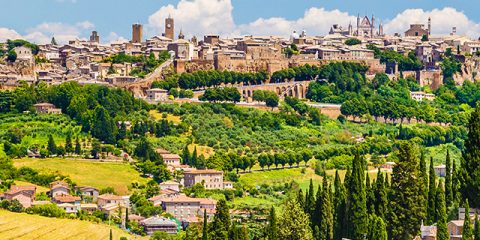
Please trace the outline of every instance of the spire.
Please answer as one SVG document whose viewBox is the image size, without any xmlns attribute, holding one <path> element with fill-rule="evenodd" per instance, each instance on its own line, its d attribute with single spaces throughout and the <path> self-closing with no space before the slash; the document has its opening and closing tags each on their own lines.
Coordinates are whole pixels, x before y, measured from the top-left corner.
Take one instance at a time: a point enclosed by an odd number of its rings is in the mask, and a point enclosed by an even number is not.
<svg viewBox="0 0 480 240">
<path fill-rule="evenodd" d="M 181 27 L 180 32 L 178 36 L 178 39 L 184 39 L 185 37 L 183 33 L 183 29 Z"/>
</svg>

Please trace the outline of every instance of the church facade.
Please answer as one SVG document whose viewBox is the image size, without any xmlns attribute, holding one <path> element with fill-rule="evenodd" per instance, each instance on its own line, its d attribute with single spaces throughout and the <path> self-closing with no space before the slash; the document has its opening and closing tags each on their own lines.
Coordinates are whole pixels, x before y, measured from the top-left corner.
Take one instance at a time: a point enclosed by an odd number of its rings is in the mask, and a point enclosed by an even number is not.
<svg viewBox="0 0 480 240">
<path fill-rule="evenodd" d="M 337 34 L 345 36 L 351 36 L 367 38 L 382 37 L 384 36 L 383 27 L 382 23 L 380 23 L 377 31 L 375 24 L 375 19 L 373 15 L 370 19 L 368 16 L 364 16 L 363 18 L 358 15 L 357 19 L 356 28 L 350 23 L 347 29 L 343 28 L 344 27 L 337 25 L 339 24 L 334 24 L 331 28 L 329 34 Z"/>
</svg>

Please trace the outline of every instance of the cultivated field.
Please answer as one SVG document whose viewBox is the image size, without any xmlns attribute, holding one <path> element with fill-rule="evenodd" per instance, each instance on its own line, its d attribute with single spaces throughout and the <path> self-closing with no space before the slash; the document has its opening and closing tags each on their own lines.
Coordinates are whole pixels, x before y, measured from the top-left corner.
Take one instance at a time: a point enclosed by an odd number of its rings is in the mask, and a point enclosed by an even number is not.
<svg viewBox="0 0 480 240">
<path fill-rule="evenodd" d="M 0 209 L 0 239 L 5 240 L 15 239 L 18 240 L 23 239 L 27 240 L 34 239 L 39 240 L 43 239 L 48 240 L 60 240 L 64 239 L 75 240 L 85 239 L 86 240 L 109 239 L 109 232 L 111 228 L 112 230 L 113 239 L 118 239 L 121 237 L 126 237 L 129 239 L 149 239 L 130 235 L 116 227 L 110 227 L 105 224 L 97 224 L 92 222 L 76 220 L 48 218 L 36 215 L 30 215 L 23 213 L 14 213 Z"/>
<path fill-rule="evenodd" d="M 52 173 L 57 172 L 63 175 L 67 175 L 78 185 L 92 186 L 100 189 L 108 187 L 113 187 L 118 194 L 126 194 L 129 192 L 128 187 L 133 182 L 146 183 L 148 179 L 140 177 L 140 175 L 131 165 L 122 163 L 113 163 L 99 162 L 87 160 L 72 160 L 56 158 L 40 159 L 35 159 L 23 158 L 25 159 L 14 160 L 14 165 L 17 167 L 30 167 L 44 173 Z"/>
</svg>

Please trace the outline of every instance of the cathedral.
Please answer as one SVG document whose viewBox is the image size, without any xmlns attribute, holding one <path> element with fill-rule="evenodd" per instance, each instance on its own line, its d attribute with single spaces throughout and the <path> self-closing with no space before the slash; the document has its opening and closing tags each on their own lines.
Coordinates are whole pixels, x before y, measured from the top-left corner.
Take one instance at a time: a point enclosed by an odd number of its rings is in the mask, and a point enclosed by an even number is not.
<svg viewBox="0 0 480 240">
<path fill-rule="evenodd" d="M 373 15 L 371 19 L 367 16 L 362 18 L 358 14 L 356 28 L 354 28 L 350 22 L 348 29 L 344 29 L 340 26 L 338 24 L 334 24 L 330 30 L 329 34 L 340 34 L 344 36 L 352 36 L 369 38 L 380 37 L 384 36 L 382 23 L 380 23 L 377 31 L 375 27 L 375 19 Z"/>
<path fill-rule="evenodd" d="M 381 22 L 380 24 L 377 32 L 375 29 L 375 19 L 373 15 L 371 19 L 370 19 L 366 16 L 362 18 L 358 14 L 357 20 L 357 24 L 356 28 L 353 32 L 354 36 L 370 38 L 376 37 L 383 36 L 383 26 Z M 350 23 L 349 29 L 353 28 L 352 27 Z"/>
</svg>

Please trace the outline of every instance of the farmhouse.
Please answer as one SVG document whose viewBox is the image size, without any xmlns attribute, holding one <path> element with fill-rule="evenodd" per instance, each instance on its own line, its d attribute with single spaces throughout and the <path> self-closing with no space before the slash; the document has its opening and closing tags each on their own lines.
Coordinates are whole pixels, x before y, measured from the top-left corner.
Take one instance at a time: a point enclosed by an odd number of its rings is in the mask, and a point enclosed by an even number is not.
<svg viewBox="0 0 480 240">
<path fill-rule="evenodd" d="M 50 189 L 49 193 L 52 198 L 53 198 L 59 195 L 69 195 L 70 188 L 69 187 L 68 183 L 66 183 L 62 181 L 56 181 L 51 183 L 50 184 Z"/>
<path fill-rule="evenodd" d="M 204 169 L 206 170 L 192 170 L 184 173 L 184 186 L 187 187 L 192 187 L 196 184 L 199 183 L 203 183 L 204 187 L 209 190 L 212 189 L 223 189 L 224 187 L 223 176 L 223 172 L 221 171 L 214 170 L 208 169 Z"/>
<path fill-rule="evenodd" d="M 34 199 L 35 199 L 36 187 L 34 186 L 11 186 L 10 190 L 0 195 L 0 199 L 5 199 L 10 201 L 14 200 L 18 200 L 22 205 L 25 209 L 31 206 Z"/>
<path fill-rule="evenodd" d="M 165 232 L 169 234 L 176 234 L 178 231 L 178 227 L 177 223 L 173 220 L 172 220 L 162 217 L 154 216 L 156 217 L 151 217 L 141 221 L 140 223 L 144 228 L 145 231 L 148 235 L 152 235 L 154 232 L 159 231 Z"/>
<path fill-rule="evenodd" d="M 60 114 L 62 113 L 61 109 L 54 107 L 56 106 L 50 103 L 39 103 L 34 105 L 33 105 L 37 113 L 44 114 Z"/>
</svg>

